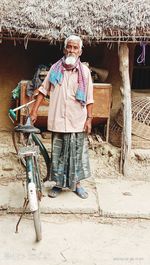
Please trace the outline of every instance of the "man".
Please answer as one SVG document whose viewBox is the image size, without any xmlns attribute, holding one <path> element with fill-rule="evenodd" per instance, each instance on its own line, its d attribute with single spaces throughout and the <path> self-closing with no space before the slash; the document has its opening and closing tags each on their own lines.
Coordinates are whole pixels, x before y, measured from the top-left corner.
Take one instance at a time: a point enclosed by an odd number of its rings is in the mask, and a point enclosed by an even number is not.
<svg viewBox="0 0 150 265">
<path fill-rule="evenodd" d="M 65 40 L 64 47 L 64 56 L 51 67 L 43 83 L 39 88 L 39 93 L 31 113 L 33 123 L 36 121 L 38 108 L 45 95 L 50 91 L 50 102 L 48 116 L 48 128 L 52 133 L 52 153 L 51 176 L 51 180 L 56 181 L 56 186 L 51 189 L 49 195 L 50 197 L 54 198 L 63 190 L 61 189 L 67 187 L 76 193 L 81 198 L 85 199 L 89 196 L 87 192 L 80 184 L 80 180 L 90 177 L 90 170 L 88 153 L 87 134 L 91 132 L 92 113 L 93 101 L 93 86 L 90 71 L 87 66 L 80 62 L 80 57 L 82 53 L 82 41 L 79 36 L 71 35 Z"/>
</svg>

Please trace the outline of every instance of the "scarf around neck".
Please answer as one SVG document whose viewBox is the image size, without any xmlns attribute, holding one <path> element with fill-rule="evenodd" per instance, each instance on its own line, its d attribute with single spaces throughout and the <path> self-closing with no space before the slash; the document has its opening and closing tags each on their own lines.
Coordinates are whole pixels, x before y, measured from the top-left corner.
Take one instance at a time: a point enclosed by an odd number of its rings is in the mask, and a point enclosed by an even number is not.
<svg viewBox="0 0 150 265">
<path fill-rule="evenodd" d="M 86 85 L 84 71 L 83 67 L 79 58 L 78 58 L 76 62 L 73 66 L 71 65 L 66 65 L 65 62 L 65 57 L 62 57 L 61 59 L 54 64 L 52 66 L 50 72 L 49 80 L 52 85 L 54 85 L 54 87 L 58 84 L 62 84 L 64 73 L 64 68 L 69 71 L 70 70 L 72 70 L 76 68 L 78 71 L 78 83 L 79 85 L 75 96 L 76 100 L 80 102 L 83 107 L 86 103 Z"/>
</svg>

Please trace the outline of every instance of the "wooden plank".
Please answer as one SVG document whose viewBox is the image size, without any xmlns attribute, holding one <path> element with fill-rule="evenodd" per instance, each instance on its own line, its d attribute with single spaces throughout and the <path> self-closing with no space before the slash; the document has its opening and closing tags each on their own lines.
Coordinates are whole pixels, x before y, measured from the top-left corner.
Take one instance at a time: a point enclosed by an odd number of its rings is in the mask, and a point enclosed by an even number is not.
<svg viewBox="0 0 150 265">
<path fill-rule="evenodd" d="M 103 141 L 101 137 L 99 136 L 101 135 L 95 134 L 95 136 L 97 140 L 99 143 L 103 143 Z"/>
</svg>

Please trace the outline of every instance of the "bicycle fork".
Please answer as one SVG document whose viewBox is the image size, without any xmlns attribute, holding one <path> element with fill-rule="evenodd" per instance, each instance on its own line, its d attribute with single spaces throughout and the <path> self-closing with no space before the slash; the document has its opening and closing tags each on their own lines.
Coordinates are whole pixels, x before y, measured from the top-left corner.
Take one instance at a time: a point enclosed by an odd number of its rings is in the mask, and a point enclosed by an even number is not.
<svg viewBox="0 0 150 265">
<path fill-rule="evenodd" d="M 37 157 L 32 154 L 25 156 L 26 164 L 26 185 L 27 195 L 24 200 L 23 209 L 23 211 L 16 225 L 16 233 L 18 233 L 18 230 L 19 224 L 22 218 L 25 213 L 26 209 L 29 203 L 29 205 L 30 210 L 33 214 L 33 212 L 37 211 L 39 207 L 38 200 L 40 200 L 42 195 L 41 190 L 41 185 L 39 177 L 39 173 L 37 161 Z M 37 188 L 36 186 L 37 183 Z M 35 168 L 36 166 L 36 170 Z M 38 195 L 37 193 L 38 191 Z"/>
</svg>

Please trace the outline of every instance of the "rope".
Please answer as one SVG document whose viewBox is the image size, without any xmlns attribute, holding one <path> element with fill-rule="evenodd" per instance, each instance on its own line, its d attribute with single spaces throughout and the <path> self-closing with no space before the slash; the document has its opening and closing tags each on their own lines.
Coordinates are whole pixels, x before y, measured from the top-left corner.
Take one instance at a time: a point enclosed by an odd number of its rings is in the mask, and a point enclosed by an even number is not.
<svg viewBox="0 0 150 265">
<path fill-rule="evenodd" d="M 140 45 L 142 47 L 142 51 L 140 55 L 137 59 L 137 62 L 138 64 L 142 64 L 142 62 L 145 66 L 145 55 L 146 53 L 145 52 L 147 43 L 145 43 L 141 42 Z"/>
</svg>

